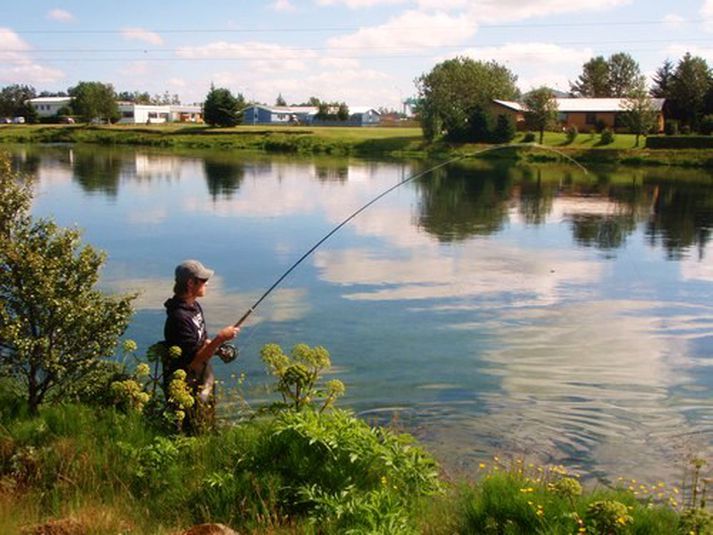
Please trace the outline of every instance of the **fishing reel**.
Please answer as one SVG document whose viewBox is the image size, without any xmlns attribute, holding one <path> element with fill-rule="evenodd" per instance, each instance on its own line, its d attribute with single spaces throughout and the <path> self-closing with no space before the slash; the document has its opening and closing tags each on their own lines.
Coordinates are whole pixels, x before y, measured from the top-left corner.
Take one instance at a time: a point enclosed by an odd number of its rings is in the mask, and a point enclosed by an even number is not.
<svg viewBox="0 0 713 535">
<path fill-rule="evenodd" d="M 228 343 L 224 343 L 217 349 L 216 353 L 221 360 L 225 363 L 229 363 L 233 361 L 238 357 L 239 353 L 239 349 L 235 345 Z"/>
</svg>

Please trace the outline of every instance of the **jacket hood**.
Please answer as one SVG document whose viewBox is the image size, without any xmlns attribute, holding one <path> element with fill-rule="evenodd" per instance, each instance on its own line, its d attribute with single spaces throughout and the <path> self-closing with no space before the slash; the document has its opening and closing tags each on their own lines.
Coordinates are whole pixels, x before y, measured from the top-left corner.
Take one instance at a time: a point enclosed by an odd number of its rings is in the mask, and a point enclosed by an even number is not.
<svg viewBox="0 0 713 535">
<path fill-rule="evenodd" d="M 182 309 L 186 310 L 191 311 L 195 310 L 196 306 L 195 304 L 190 304 L 183 300 L 175 296 L 170 298 L 164 302 L 164 306 L 168 312 L 178 309 Z"/>
</svg>

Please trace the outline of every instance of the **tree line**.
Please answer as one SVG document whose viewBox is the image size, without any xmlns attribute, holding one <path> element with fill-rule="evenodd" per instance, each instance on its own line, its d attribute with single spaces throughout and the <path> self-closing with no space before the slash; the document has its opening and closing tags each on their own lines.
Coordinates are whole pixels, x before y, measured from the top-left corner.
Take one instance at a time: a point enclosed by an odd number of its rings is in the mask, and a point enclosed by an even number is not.
<svg viewBox="0 0 713 535">
<path fill-rule="evenodd" d="M 464 57 L 456 57 L 437 64 L 431 71 L 420 76 L 415 81 L 419 96 L 417 110 L 425 138 L 432 141 L 440 137 L 450 141 L 479 141 L 502 142 L 513 130 L 505 116 L 494 116 L 491 105 L 493 100 L 516 101 L 523 105 L 528 127 L 543 134 L 544 130 L 555 125 L 558 113 L 554 90 L 545 86 L 533 89 L 523 95 L 516 86 L 517 76 L 506 67 L 494 61 L 478 61 Z M 637 61 L 626 52 L 619 52 L 606 57 L 597 55 L 583 64 L 581 74 L 570 85 L 568 96 L 598 98 L 614 97 L 626 99 L 623 119 L 630 130 L 638 136 L 649 132 L 656 124 L 657 111 L 653 105 L 652 97 L 666 99 L 665 113 L 667 122 L 686 131 L 709 133 L 713 130 L 713 72 L 704 58 L 687 53 L 675 63 L 669 59 L 658 69 L 649 88 Z"/>
</svg>

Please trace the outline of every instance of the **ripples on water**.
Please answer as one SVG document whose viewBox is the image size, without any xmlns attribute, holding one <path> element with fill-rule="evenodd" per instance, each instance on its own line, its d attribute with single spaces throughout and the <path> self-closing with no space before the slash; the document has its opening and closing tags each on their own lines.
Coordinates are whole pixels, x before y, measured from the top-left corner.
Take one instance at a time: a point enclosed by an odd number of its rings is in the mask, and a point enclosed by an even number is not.
<svg viewBox="0 0 713 535">
<path fill-rule="evenodd" d="M 254 385 L 266 381 L 257 353 L 263 343 L 276 341 L 287 347 L 302 341 L 326 346 L 349 390 L 345 403 L 375 422 L 396 421 L 422 438 L 454 470 L 471 470 L 475 463 L 497 453 L 523 454 L 533 461 L 562 463 L 606 480 L 619 476 L 675 479 L 686 451 L 711 454 L 712 428 L 713 265 L 710 238 L 713 221 L 713 179 L 702 172 L 652 169 L 591 170 L 587 177 L 568 165 L 510 166 L 500 163 L 472 162 L 433 173 L 383 199 L 329 241 L 259 308 L 241 337 L 242 367 Z M 198 257 L 217 271 L 205 303 L 211 329 L 236 320 L 287 266 L 355 208 L 426 165 L 337 160 L 231 156 L 224 154 L 168 154 L 76 147 L 14 148 L 16 164 L 40 176 L 34 212 L 85 228 L 85 239 L 110 253 L 102 283 L 115 290 L 141 289 L 135 320 L 128 334 L 146 347 L 160 335 L 163 318 L 161 304 L 170 291 L 172 267 L 184 257 Z M 224 377 L 236 370 L 218 366 Z"/>
</svg>

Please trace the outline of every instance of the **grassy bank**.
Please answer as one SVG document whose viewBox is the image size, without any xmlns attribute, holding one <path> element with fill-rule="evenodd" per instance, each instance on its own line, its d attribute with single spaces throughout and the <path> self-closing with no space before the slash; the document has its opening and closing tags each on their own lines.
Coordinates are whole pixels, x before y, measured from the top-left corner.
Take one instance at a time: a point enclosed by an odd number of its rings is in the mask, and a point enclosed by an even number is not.
<svg viewBox="0 0 713 535">
<path fill-rule="evenodd" d="M 5 405 L 0 430 L 0 529 L 4 533 L 48 533 L 41 527 L 64 526 L 73 529 L 56 533 L 178 533 L 198 523 L 221 522 L 243 533 L 412 533 L 444 534 L 461 533 L 554 534 L 643 534 L 710 533 L 710 514 L 698 503 L 706 498 L 687 495 L 685 490 L 655 482 L 648 485 L 625 480 L 615 488 L 601 487 L 583 491 L 577 477 L 561 467 L 540 467 L 518 459 L 506 463 L 496 458 L 469 481 L 449 482 L 439 479 L 434 461 L 407 435 L 372 427 L 340 410 L 329 413 L 291 412 L 255 419 L 199 437 L 170 436 L 153 429 L 140 415 L 77 405 L 46 406 L 37 417 L 22 416 Z"/>
<path fill-rule="evenodd" d="M 365 157 L 387 157 L 391 158 L 414 157 L 446 157 L 480 150 L 488 145 L 435 143 L 430 145 L 424 141 L 420 129 L 391 127 L 362 128 L 250 126 L 222 129 L 198 125 L 108 126 L 56 125 L 1 125 L 0 130 L 0 143 L 86 143 L 205 149 L 261 151 L 283 153 L 349 155 Z M 543 144 L 585 163 L 647 166 L 651 165 L 713 168 L 713 151 L 704 149 L 672 150 L 651 150 L 643 148 L 644 140 L 637 146 L 633 135 L 617 134 L 612 144 L 602 145 L 598 135 L 581 134 L 569 144 L 564 134 L 547 132 Z M 559 156 L 525 148 L 518 148 L 511 151 L 490 152 L 489 157 L 541 161 L 558 160 Z M 520 132 L 512 143 L 523 142 L 524 135 Z"/>
</svg>

